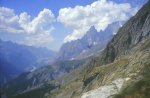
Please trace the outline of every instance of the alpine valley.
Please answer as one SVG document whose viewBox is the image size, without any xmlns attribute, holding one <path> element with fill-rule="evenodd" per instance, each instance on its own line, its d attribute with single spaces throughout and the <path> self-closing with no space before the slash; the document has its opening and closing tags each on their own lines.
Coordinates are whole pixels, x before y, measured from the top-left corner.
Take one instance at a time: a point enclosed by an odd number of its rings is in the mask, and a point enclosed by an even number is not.
<svg viewBox="0 0 150 98">
<path fill-rule="evenodd" d="M 93 25 L 81 39 L 80 39 L 65 43 L 62 45 L 58 53 L 44 48 L 37 48 L 30 46 L 21 45 L 14 43 L 0 40 L 0 58 L 1 64 L 0 68 L 1 72 L 1 97 L 4 98 L 150 98 L 150 0 L 144 4 L 138 12 L 126 22 L 116 22 L 109 24 L 105 30 L 98 32 Z M 130 0 L 133 4 L 132 0 Z"/>
</svg>

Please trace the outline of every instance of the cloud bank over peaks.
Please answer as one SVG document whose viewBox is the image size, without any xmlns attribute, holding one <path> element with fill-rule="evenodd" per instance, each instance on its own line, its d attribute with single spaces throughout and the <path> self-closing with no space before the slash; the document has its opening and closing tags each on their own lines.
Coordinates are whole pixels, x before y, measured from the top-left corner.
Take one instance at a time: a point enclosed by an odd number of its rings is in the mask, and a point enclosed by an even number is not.
<svg viewBox="0 0 150 98">
<path fill-rule="evenodd" d="M 0 33 L 4 32 L 11 33 L 22 33 L 26 35 L 24 39 L 21 43 L 28 45 L 37 46 L 45 45 L 49 44 L 54 40 L 51 34 L 54 29 L 54 27 L 52 25 L 53 22 L 55 22 L 55 17 L 53 13 L 48 9 L 44 9 L 41 11 L 40 11 L 38 15 L 32 19 L 30 18 L 32 17 L 25 12 L 21 13 L 20 15 L 16 15 L 13 9 L 11 9 L 4 7 L 0 7 Z"/>
<path fill-rule="evenodd" d="M 67 8 L 63 8 L 59 10 L 59 15 L 57 19 L 58 21 L 62 23 L 67 27 L 72 29 L 72 33 L 66 36 L 64 40 L 64 42 L 69 42 L 73 40 L 76 40 L 82 38 L 90 27 L 93 26 L 95 27 L 97 31 L 99 31 L 103 30 L 110 24 L 114 22 L 121 21 L 125 21 L 130 17 L 134 15 L 137 11 L 139 9 L 135 8 L 132 8 L 130 4 L 128 3 L 117 4 L 117 3 L 111 1 L 103 0 L 98 0 L 89 5 L 83 6 L 76 6 L 73 8 L 69 7 Z"/>
</svg>

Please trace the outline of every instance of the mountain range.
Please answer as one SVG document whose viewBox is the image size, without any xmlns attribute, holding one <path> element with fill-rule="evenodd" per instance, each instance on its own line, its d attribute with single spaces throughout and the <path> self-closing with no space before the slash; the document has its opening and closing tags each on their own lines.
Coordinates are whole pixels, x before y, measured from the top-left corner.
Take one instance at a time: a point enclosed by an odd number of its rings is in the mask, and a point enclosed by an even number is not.
<svg viewBox="0 0 150 98">
<path fill-rule="evenodd" d="M 149 98 L 150 96 L 150 78 L 149 80 L 150 74 L 150 0 L 138 11 L 136 15 L 132 17 L 121 27 L 117 31 L 116 35 L 112 36 L 112 32 L 109 32 L 108 28 L 108 36 L 103 35 L 104 39 L 102 40 L 98 37 L 93 36 L 102 35 L 104 31 L 98 33 L 93 26 L 82 39 L 65 44 L 61 49 L 58 55 L 58 61 L 54 63 L 49 66 L 43 67 L 32 72 L 28 72 L 21 75 L 3 86 L 1 94 L 4 95 L 1 97 L 16 98 Z M 91 58 L 88 58 L 91 52 L 87 52 L 87 55 L 82 55 L 82 51 L 86 51 L 84 50 L 95 52 Z M 65 74 L 57 74 L 57 72 L 61 72 Z M 99 51 L 94 51 L 95 45 L 96 49 Z M 104 41 L 105 44 L 103 45 L 101 41 Z M 53 69 L 57 69 L 56 73 Z M 101 45 L 105 47 L 101 48 Z M 83 57 L 85 59 L 80 59 Z M 106 44 L 105 42 L 106 37 Z M 59 78 L 53 78 L 58 77 Z"/>
<path fill-rule="evenodd" d="M 1 73 L 0 83 L 3 84 L 12 79 L 16 77 L 23 72 L 30 71 L 31 71 L 42 66 L 45 66 L 49 64 L 53 63 L 54 59 L 55 60 L 57 53 L 53 51 L 43 48 L 38 48 L 30 46 L 16 44 L 9 41 L 2 41 L 1 39 L 0 44 L 0 64 L 1 62 L 0 69 L 0 75 Z"/>
<path fill-rule="evenodd" d="M 63 62 L 69 62 L 69 60 L 75 60 L 80 61 L 81 59 L 83 60 L 87 58 L 90 58 L 100 53 L 105 47 L 109 41 L 110 41 L 114 34 L 112 33 L 116 33 L 122 23 L 118 22 L 114 22 L 116 23 L 111 24 L 103 31 L 97 32 L 97 31 L 93 25 L 86 34 L 80 39 L 66 43 L 63 44 L 58 53 L 55 52 L 51 50 L 49 50 L 45 48 L 38 48 L 31 46 L 22 45 L 8 41 L 0 41 L 0 50 L 1 72 L 1 77 L 0 83 L 3 84 L 10 80 L 11 80 L 21 74 L 21 73 L 35 70 L 35 69 L 46 65 L 50 65 L 58 61 Z M 61 72 L 64 73 L 68 73 L 66 72 Z"/>
<path fill-rule="evenodd" d="M 116 22 L 111 24 L 103 31 L 97 32 L 97 31 L 94 26 L 91 27 L 82 38 L 77 40 L 66 43 L 62 45 L 58 54 L 58 58 L 59 60 L 74 59 L 78 59 L 87 58 L 99 53 L 104 49 L 108 42 L 109 41 L 110 41 L 113 36 L 113 34 L 117 32 L 117 30 L 121 27 L 121 23 L 120 22 Z"/>
</svg>

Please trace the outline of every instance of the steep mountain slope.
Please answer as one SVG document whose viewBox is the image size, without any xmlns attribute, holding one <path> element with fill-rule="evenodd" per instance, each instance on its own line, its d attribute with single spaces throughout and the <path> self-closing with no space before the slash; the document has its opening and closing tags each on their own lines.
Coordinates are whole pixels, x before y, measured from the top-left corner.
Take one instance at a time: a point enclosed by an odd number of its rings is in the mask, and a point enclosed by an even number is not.
<svg viewBox="0 0 150 98">
<path fill-rule="evenodd" d="M 119 28 L 121 23 L 120 22 L 116 22 L 111 24 L 103 31 L 97 32 L 97 31 L 94 26 L 90 28 L 88 32 L 80 39 L 70 42 L 64 44 L 60 49 L 58 59 L 62 60 L 69 59 L 77 59 L 86 58 L 101 52 L 105 47 L 108 42 L 109 41 L 110 41 L 113 36 L 113 33 L 116 33 Z"/>
<path fill-rule="evenodd" d="M 19 45 L 11 42 L 8 42 L 0 41 L 0 70 L 1 74 L 0 83 L 5 83 L 9 80 L 15 77 L 22 72 L 31 70 L 32 69 L 36 67 L 38 67 L 46 65 L 53 62 L 56 57 L 56 53 L 52 51 L 48 50 L 44 48 L 37 48 L 23 45 Z"/>
<path fill-rule="evenodd" d="M 115 94 L 120 93 L 124 88 L 128 88 L 128 89 L 124 91 L 131 93 L 127 93 L 119 95 L 117 96 L 124 96 L 118 98 L 128 98 L 128 94 L 130 96 L 134 96 L 139 95 L 135 98 L 149 98 L 150 94 L 149 93 L 149 87 L 143 87 L 146 92 L 142 92 L 142 89 L 138 89 L 140 93 L 133 91 L 128 91 L 129 87 L 137 83 L 142 83 L 139 81 L 145 81 L 144 83 L 149 86 L 150 82 L 144 78 L 149 76 L 145 75 L 145 74 L 149 74 L 150 68 L 150 28 L 150 5 L 148 2 L 145 6 L 120 29 L 117 34 L 111 41 L 107 46 L 100 56 L 96 58 L 91 60 L 86 66 L 85 68 L 76 70 L 69 75 L 65 77 L 64 76 L 64 80 L 67 80 L 70 76 L 75 77 L 73 80 L 69 81 L 64 84 L 58 89 L 53 90 L 48 94 L 44 94 L 49 98 L 102 98 L 115 97 Z M 139 87 L 143 85 L 141 84 L 137 84 L 139 85 Z"/>
<path fill-rule="evenodd" d="M 64 77 L 64 81 L 65 79 L 71 77 L 69 76 L 76 77 L 72 80 L 67 82 L 58 89 L 53 90 L 48 94 L 44 94 L 49 98 L 108 98 L 112 97 L 121 98 L 148 98 L 150 97 L 150 93 L 149 87 L 150 83 L 149 79 L 145 79 L 150 76 L 149 75 L 150 69 L 150 2 L 143 6 L 141 10 L 124 25 L 118 32 L 116 36 L 112 39 L 104 50 L 101 54 L 101 55 L 96 58 L 91 60 L 86 66 L 85 68 L 79 70 L 71 73 L 68 76 Z M 116 96 L 117 93 L 122 93 L 120 94 Z"/>
<path fill-rule="evenodd" d="M 113 62 L 116 58 L 122 55 L 125 55 L 131 52 L 131 49 L 137 45 L 137 44 L 146 39 L 149 38 L 150 34 L 149 33 L 150 30 L 149 23 L 150 16 L 149 15 L 150 11 L 149 13 L 149 5 L 147 4 L 148 5 L 144 7 L 140 10 L 139 11 L 136 16 L 132 17 L 123 27 L 119 29 L 118 34 L 115 36 L 114 37 L 110 43 L 109 42 L 106 48 L 102 54 L 99 58 L 98 63 L 102 64 L 109 63 Z"/>
</svg>

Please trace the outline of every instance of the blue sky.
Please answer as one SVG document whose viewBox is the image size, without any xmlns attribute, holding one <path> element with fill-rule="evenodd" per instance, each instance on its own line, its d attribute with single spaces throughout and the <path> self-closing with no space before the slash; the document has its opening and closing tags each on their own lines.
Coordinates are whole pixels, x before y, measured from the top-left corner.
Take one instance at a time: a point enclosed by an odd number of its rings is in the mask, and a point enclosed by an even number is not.
<svg viewBox="0 0 150 98">
<path fill-rule="evenodd" d="M 118 21 L 125 21 L 135 13 L 141 5 L 145 3 L 148 0 L 113 0 L 113 2 L 114 3 L 103 0 L 99 1 L 95 0 L 0 0 L 0 5 L 2 14 L 0 14 L 0 38 L 3 40 L 11 40 L 11 41 L 23 44 L 35 46 L 40 47 L 46 47 L 57 51 L 63 43 L 64 41 L 68 42 L 82 37 L 91 26 L 94 25 L 97 30 L 102 30 L 106 28 L 108 24 Z M 113 12 L 115 14 L 113 19 L 109 17 L 110 14 L 113 18 L 111 11 L 105 11 L 105 6 L 112 7 L 114 10 L 118 10 Z M 87 21 L 90 19 L 94 21 L 91 22 Z M 106 16 L 106 18 L 104 18 L 100 15 Z M 107 8 L 106 8 L 106 10 L 111 10 Z M 92 10 L 94 12 L 88 12 Z M 109 21 L 112 19 L 114 21 Z M 8 15 L 8 19 L 6 18 Z M 30 18 L 26 17 L 29 16 Z M 103 19 L 100 18 L 102 17 Z M 28 20 L 27 22 L 25 21 Z"/>
<path fill-rule="evenodd" d="M 25 11 L 32 16 L 36 16 L 39 12 L 40 11 L 44 9 L 42 8 L 47 8 L 52 10 L 52 11 L 55 15 L 59 15 L 58 14 L 59 9 L 67 7 L 75 7 L 76 5 L 80 5 L 84 6 L 88 4 L 90 4 L 95 1 L 97 0 L 1 0 L 0 3 L 3 6 L 10 8 L 15 9 L 16 14 L 19 14 Z"/>
</svg>

